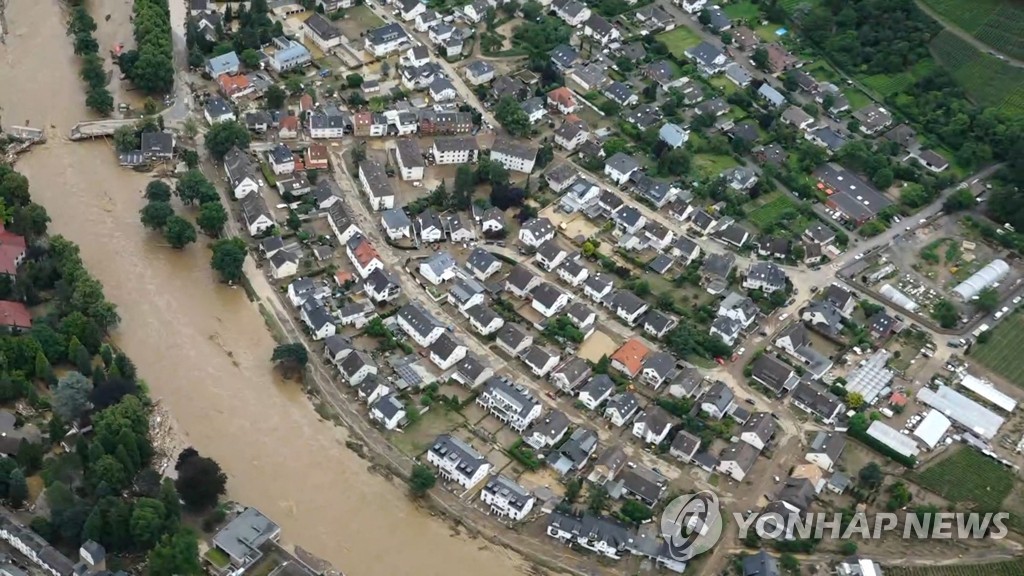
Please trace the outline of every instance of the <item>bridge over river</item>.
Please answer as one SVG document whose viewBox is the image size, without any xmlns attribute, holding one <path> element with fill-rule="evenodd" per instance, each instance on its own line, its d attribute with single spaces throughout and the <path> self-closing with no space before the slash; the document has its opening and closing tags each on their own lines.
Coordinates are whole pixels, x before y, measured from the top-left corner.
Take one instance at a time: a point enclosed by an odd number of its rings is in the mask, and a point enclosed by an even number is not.
<svg viewBox="0 0 1024 576">
<path fill-rule="evenodd" d="M 131 126 L 139 121 L 136 119 L 107 119 L 103 120 L 80 122 L 71 128 L 69 138 L 74 141 L 88 139 L 97 137 L 112 136 L 117 129 L 123 126 Z"/>
</svg>

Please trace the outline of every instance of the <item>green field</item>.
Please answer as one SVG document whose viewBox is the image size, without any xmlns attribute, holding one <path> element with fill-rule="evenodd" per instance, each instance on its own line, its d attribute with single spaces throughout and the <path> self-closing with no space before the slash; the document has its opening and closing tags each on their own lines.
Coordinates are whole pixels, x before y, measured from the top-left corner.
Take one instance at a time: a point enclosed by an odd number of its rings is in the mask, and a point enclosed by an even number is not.
<svg viewBox="0 0 1024 576">
<path fill-rule="evenodd" d="M 684 26 L 680 26 L 673 30 L 659 34 L 655 37 L 665 44 L 670 53 L 677 58 L 685 58 L 685 50 L 691 48 L 700 44 L 701 40 L 699 36 L 688 28 Z"/>
<path fill-rule="evenodd" d="M 862 83 L 882 96 L 886 97 L 901 91 L 909 87 L 919 78 L 924 77 L 934 66 L 934 62 L 925 60 L 918 63 L 912 70 L 898 74 L 882 74 L 864 77 L 859 78 Z"/>
<path fill-rule="evenodd" d="M 886 576 L 1018 576 L 1024 573 L 1024 559 L 1017 559 L 1008 561 L 984 564 L 972 564 L 937 566 L 902 567 L 895 566 L 884 566 L 884 572 Z"/>
<path fill-rule="evenodd" d="M 748 0 L 742 0 L 742 1 L 725 5 L 723 11 L 730 19 L 737 20 L 757 20 L 759 13 L 758 6 Z"/>
<path fill-rule="evenodd" d="M 1004 318 L 993 330 L 987 342 L 973 346 L 971 353 L 971 358 L 1015 384 L 1024 387 L 1024 354 L 1020 354 L 1024 347 L 1024 314 L 1015 311 L 1010 317 Z"/>
<path fill-rule="evenodd" d="M 698 154 L 694 159 L 694 165 L 701 174 L 706 177 L 715 177 L 725 170 L 739 165 L 732 156 L 724 155 Z"/>
<path fill-rule="evenodd" d="M 989 107 L 1000 108 L 1009 112 L 1024 113 L 1024 69 L 1018 68 L 980 51 L 951 32 L 944 30 L 932 40 L 930 47 L 934 56 L 957 80 L 969 95 L 979 104 Z M 1020 32 L 1024 36 L 1024 26 Z"/>
<path fill-rule="evenodd" d="M 781 0 L 780 3 L 786 11 L 791 14 L 802 8 L 809 8 L 821 2 L 818 0 Z"/>
<path fill-rule="evenodd" d="M 799 216 L 798 206 L 794 200 L 787 194 L 781 191 L 777 191 L 764 197 L 765 202 L 748 213 L 747 218 L 756 226 L 763 231 L 768 229 L 783 218 L 794 218 Z"/>
<path fill-rule="evenodd" d="M 911 476 L 910 480 L 956 504 L 966 504 L 979 511 L 991 511 L 1000 510 L 1003 502 L 1013 489 L 1014 481 L 1014 474 L 996 461 L 970 448 L 962 447 L 948 457 Z"/>
<path fill-rule="evenodd" d="M 946 20 L 991 47 L 1008 56 L 1024 60 L 1024 4 L 1010 0 L 972 0 L 968 2 L 961 0 L 922 0 L 925 4 Z"/>
</svg>

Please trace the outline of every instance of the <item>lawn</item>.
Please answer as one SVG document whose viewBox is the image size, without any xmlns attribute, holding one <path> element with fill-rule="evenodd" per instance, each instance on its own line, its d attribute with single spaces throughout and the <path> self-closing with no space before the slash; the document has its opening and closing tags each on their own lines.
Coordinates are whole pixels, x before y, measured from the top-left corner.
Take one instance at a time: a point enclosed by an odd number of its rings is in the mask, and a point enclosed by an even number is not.
<svg viewBox="0 0 1024 576">
<path fill-rule="evenodd" d="M 709 79 L 710 84 L 724 91 L 725 95 L 730 95 L 738 90 L 738 86 L 723 75 L 716 75 Z"/>
<path fill-rule="evenodd" d="M 216 548 L 211 548 L 204 554 L 204 558 L 217 568 L 224 568 L 228 565 L 230 561 L 226 553 Z"/>
<path fill-rule="evenodd" d="M 972 506 L 976 511 L 992 511 L 1001 510 L 1001 506 L 1013 488 L 1015 478 L 1013 473 L 994 460 L 971 448 L 961 446 L 956 452 L 910 477 L 915 483 L 939 495 L 954 504 L 964 504 Z"/>
<path fill-rule="evenodd" d="M 680 26 L 673 30 L 659 34 L 656 38 L 665 44 L 671 54 L 677 58 L 685 58 L 685 50 L 698 45 L 701 41 L 699 36 L 688 28 L 684 26 Z"/>
<path fill-rule="evenodd" d="M 384 23 L 367 5 L 360 5 L 349 9 L 346 13 L 345 20 L 354 21 L 360 27 L 365 30 L 370 30 L 384 25 Z"/>
<path fill-rule="evenodd" d="M 742 1 L 725 5 L 723 10 L 728 17 L 733 20 L 758 20 L 759 12 L 758 6 L 749 0 L 742 0 Z"/>
<path fill-rule="evenodd" d="M 885 571 L 886 576 L 1018 576 L 1024 573 L 1024 559 L 1017 559 L 1007 561 L 983 564 L 963 564 L 940 566 L 918 566 L 914 567 L 886 566 Z"/>
<path fill-rule="evenodd" d="M 930 60 L 923 60 L 916 65 L 912 70 L 898 74 L 881 74 L 863 77 L 859 78 L 862 83 L 871 89 L 883 96 L 887 96 L 903 90 L 909 87 L 919 78 L 924 76 L 934 67 L 935 63 Z"/>
<path fill-rule="evenodd" d="M 726 169 L 738 166 L 738 164 L 732 156 L 722 155 L 701 154 L 694 157 L 694 163 L 697 169 L 706 177 L 712 177 L 716 176 Z"/>
<path fill-rule="evenodd" d="M 986 342 L 977 344 L 971 349 L 971 358 L 1018 386 L 1024 386 L 1024 355 L 1019 353 L 1024 347 L 1024 314 L 1015 311 L 1008 317 L 1003 319 L 992 331 Z"/>
<path fill-rule="evenodd" d="M 1024 37 L 1021 33 L 1024 28 L 1024 5 L 1006 0 L 972 0 L 968 2 L 961 0 L 924 0 L 924 3 L 946 20 L 988 45 L 1011 57 L 1024 58 Z"/>
<path fill-rule="evenodd" d="M 850 87 L 843 91 L 844 94 L 849 102 L 851 109 L 855 111 L 865 107 L 872 103 L 871 99 L 859 89 Z"/>
<path fill-rule="evenodd" d="M 747 218 L 756 226 L 763 231 L 769 229 L 776 223 L 788 215 L 790 217 L 798 215 L 798 205 L 786 192 L 778 191 L 768 195 L 763 198 L 763 202 L 758 206 L 748 213 Z"/>
<path fill-rule="evenodd" d="M 403 452 L 412 457 L 418 456 L 426 450 L 434 441 L 439 434 L 452 431 L 466 422 L 461 414 L 447 410 L 440 406 L 435 406 L 423 414 L 417 422 L 409 426 L 401 433 L 391 437 L 392 443 Z"/>
</svg>

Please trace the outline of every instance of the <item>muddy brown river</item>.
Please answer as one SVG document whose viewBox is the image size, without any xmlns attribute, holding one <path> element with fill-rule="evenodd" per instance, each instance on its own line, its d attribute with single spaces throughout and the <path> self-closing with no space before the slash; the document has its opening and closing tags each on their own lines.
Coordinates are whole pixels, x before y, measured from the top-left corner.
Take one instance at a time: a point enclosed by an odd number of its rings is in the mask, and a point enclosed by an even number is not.
<svg viewBox="0 0 1024 576">
<path fill-rule="evenodd" d="M 19 159 L 18 168 L 30 178 L 33 197 L 47 208 L 53 220 L 51 230 L 79 243 L 86 265 L 103 282 L 108 297 L 118 305 L 123 321 L 113 338 L 136 362 L 154 397 L 163 399 L 194 447 L 219 461 L 229 476 L 229 498 L 260 508 L 283 527 L 283 539 L 325 558 L 350 575 L 514 574 L 524 565 L 519 557 L 482 541 L 452 535 L 446 525 L 411 506 L 402 489 L 367 471 L 367 464 L 344 446 L 344 431 L 320 420 L 298 387 L 275 379 L 268 362 L 273 342 L 258 311 L 239 291 L 215 283 L 204 245 L 193 245 L 180 253 L 161 246 L 161 239 L 145 231 L 139 222 L 140 193 L 150 177 L 119 168 L 108 142 L 72 143 L 65 138 L 72 124 L 89 117 L 70 39 L 65 35 L 63 15 L 57 0 L 8 0 L 6 45 L 0 45 L 0 112 L 4 126 L 25 124 L 46 129 L 50 141 Z M 102 54 L 118 41 L 130 41 L 129 0 L 102 0 L 92 4 Z"/>
</svg>

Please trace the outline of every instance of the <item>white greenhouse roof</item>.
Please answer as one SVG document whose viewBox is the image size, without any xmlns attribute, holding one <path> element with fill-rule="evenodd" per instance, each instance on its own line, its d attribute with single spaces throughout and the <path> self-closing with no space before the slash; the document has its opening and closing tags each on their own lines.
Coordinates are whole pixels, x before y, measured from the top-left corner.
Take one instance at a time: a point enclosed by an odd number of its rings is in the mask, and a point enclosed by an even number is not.
<svg viewBox="0 0 1024 576">
<path fill-rule="evenodd" d="M 905 294 L 892 286 L 888 284 L 884 284 L 880 289 L 880 293 L 894 303 L 911 312 L 915 311 L 920 307 L 917 303 Z"/>
<path fill-rule="evenodd" d="M 935 447 L 941 440 L 951 426 L 951 421 L 935 409 L 929 410 L 927 414 L 914 431 L 913 435 L 919 439 L 931 449 Z"/>
<path fill-rule="evenodd" d="M 917 443 L 908 436 L 902 434 L 898 431 L 884 423 L 880 421 L 874 421 L 867 430 L 867 434 L 889 447 L 898 453 L 910 457 L 916 457 L 920 452 Z"/>
<path fill-rule="evenodd" d="M 1004 277 L 1009 271 L 1009 265 L 1004 261 L 1000 259 L 995 259 L 952 290 L 964 300 L 969 300 L 984 289 Z"/>
<path fill-rule="evenodd" d="M 991 383 L 987 381 L 969 374 L 966 374 L 961 381 L 960 385 L 984 400 L 1001 409 L 1007 412 L 1013 412 L 1017 404 L 1014 399 L 999 390 Z"/>
<path fill-rule="evenodd" d="M 987 440 L 991 440 L 1005 422 L 1003 418 L 978 403 L 946 386 L 940 386 L 937 392 L 927 388 L 922 388 L 918 393 L 918 400 L 939 411 L 951 420 Z"/>
</svg>

